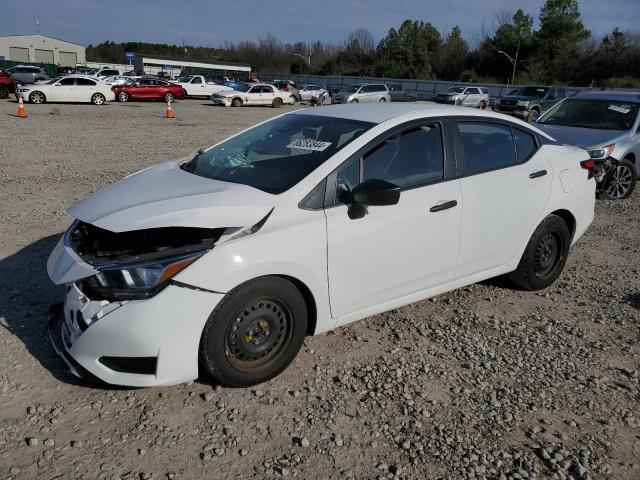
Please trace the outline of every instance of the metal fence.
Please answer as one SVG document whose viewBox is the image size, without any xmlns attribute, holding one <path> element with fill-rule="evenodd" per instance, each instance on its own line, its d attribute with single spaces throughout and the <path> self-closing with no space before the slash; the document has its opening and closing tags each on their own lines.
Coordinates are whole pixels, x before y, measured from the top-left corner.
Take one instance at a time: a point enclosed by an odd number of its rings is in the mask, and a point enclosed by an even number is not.
<svg viewBox="0 0 640 480">
<path fill-rule="evenodd" d="M 491 97 L 498 98 L 507 95 L 510 91 L 526 86 L 524 85 L 492 84 L 427 80 L 415 80 L 384 77 L 333 76 L 260 73 L 257 77 L 262 81 L 272 81 L 278 79 L 289 79 L 299 84 L 314 84 L 328 88 L 338 89 L 355 83 L 370 83 L 401 84 L 405 90 L 416 92 L 419 100 L 429 100 L 438 93 L 447 91 L 450 87 L 463 86 L 470 86 L 487 88 Z M 572 87 L 566 89 L 570 93 L 575 93 L 583 88 Z"/>
</svg>

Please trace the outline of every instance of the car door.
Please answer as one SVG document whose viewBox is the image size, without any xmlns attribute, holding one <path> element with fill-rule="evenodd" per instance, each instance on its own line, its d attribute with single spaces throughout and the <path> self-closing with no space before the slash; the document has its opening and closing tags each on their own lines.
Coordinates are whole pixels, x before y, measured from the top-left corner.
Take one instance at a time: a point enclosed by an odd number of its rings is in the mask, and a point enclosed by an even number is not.
<svg viewBox="0 0 640 480">
<path fill-rule="evenodd" d="M 261 88 L 261 104 L 266 105 L 271 105 L 274 99 L 278 96 L 277 92 L 275 88 L 269 85 L 263 85 Z"/>
<path fill-rule="evenodd" d="M 194 96 L 202 95 L 206 95 L 205 86 L 204 82 L 200 76 L 195 76 L 188 85 L 189 91 L 188 89 L 188 94 Z"/>
<path fill-rule="evenodd" d="M 477 103 L 477 98 L 476 89 L 470 87 L 465 89 L 465 91 L 463 95 L 463 99 L 462 104 L 465 106 L 475 106 Z"/>
<path fill-rule="evenodd" d="M 49 89 L 49 93 L 48 97 L 50 101 L 61 102 L 69 101 L 73 101 L 73 92 L 75 88 L 75 78 L 64 77 L 60 80 Z"/>
<path fill-rule="evenodd" d="M 258 105 L 262 104 L 262 86 L 253 86 L 247 91 L 246 96 L 247 100 L 246 101 L 247 105 Z"/>
<path fill-rule="evenodd" d="M 82 78 L 76 78 L 76 86 L 72 90 L 73 102 L 89 102 L 93 93 L 95 93 L 97 89 L 96 86 L 96 81 L 90 79 Z"/>
<path fill-rule="evenodd" d="M 328 178 L 328 206 L 325 210 L 327 221 L 328 267 L 331 310 L 334 318 L 343 318 L 339 323 L 347 323 L 350 316 L 377 308 L 384 310 L 384 306 L 404 298 L 408 303 L 415 300 L 423 292 L 453 279 L 456 265 L 461 214 L 461 194 L 458 180 L 449 177 L 452 169 L 444 164 L 453 155 L 445 155 L 441 123 L 424 121 L 404 127 L 386 138 L 381 138 L 363 153 L 348 161 Z M 399 201 L 396 205 L 368 207 L 365 217 L 352 219 L 349 215 L 350 192 L 361 182 L 370 179 L 386 180 L 402 187 Z"/>
<path fill-rule="evenodd" d="M 456 155 L 460 177 L 460 183 L 464 200 L 459 257 L 456 278 L 463 278 L 497 269 L 511 261 L 527 241 L 546 205 L 550 194 L 552 178 L 550 164 L 544 153 L 539 151 L 539 141 L 530 131 L 499 121 L 484 118 L 477 120 L 458 120 L 456 130 L 458 137 Z"/>
</svg>

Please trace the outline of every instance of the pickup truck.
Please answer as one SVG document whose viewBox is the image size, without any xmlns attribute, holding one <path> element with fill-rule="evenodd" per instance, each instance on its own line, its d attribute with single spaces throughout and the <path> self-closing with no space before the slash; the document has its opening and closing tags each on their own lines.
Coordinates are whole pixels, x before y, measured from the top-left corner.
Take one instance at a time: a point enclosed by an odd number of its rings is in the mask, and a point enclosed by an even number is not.
<svg viewBox="0 0 640 480">
<path fill-rule="evenodd" d="M 231 88 L 212 81 L 208 81 L 203 75 L 190 75 L 188 76 L 181 77 L 175 82 L 181 86 L 182 86 L 188 96 L 197 97 L 205 97 L 209 98 L 212 94 L 227 90 L 231 90 Z"/>
<path fill-rule="evenodd" d="M 541 114 L 560 101 L 567 97 L 567 89 L 558 87 L 548 87 L 528 86 L 513 92 L 497 101 L 494 106 L 494 111 L 515 116 L 526 121 L 535 121 L 539 118 Z"/>
<path fill-rule="evenodd" d="M 402 84 L 386 84 L 389 90 L 389 94 L 392 102 L 411 102 L 416 101 L 417 97 L 417 93 L 414 91 L 405 90 Z"/>
</svg>

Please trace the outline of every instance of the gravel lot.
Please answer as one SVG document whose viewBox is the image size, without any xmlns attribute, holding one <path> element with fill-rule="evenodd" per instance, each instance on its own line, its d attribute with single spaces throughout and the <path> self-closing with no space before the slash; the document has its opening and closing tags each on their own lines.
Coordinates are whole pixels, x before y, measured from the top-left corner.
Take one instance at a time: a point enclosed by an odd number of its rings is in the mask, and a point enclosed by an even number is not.
<svg viewBox="0 0 640 480">
<path fill-rule="evenodd" d="M 555 479 L 640 479 L 640 332 L 640 193 L 620 202 L 598 201 L 595 223 L 572 251 L 564 274 L 550 290 L 534 293 L 516 291 L 500 279 L 475 285 L 308 339 L 296 361 L 283 375 L 254 389 L 225 389 L 202 381 L 170 388 L 137 389 L 93 388 L 71 376 L 49 346 L 45 326 L 50 304 L 62 301 L 62 291 L 48 282 L 44 263 L 58 236 L 70 223 L 64 212 L 74 201 L 144 166 L 189 154 L 247 126 L 288 109 L 212 107 L 207 101 L 189 100 L 175 103 L 176 120 L 165 120 L 163 103 L 111 104 L 101 107 L 78 105 L 27 105 L 28 119 L 15 118 L 17 103 L 0 100 L 0 324 L 0 479 L 126 479 L 269 478 L 285 476 L 304 478 Z"/>
</svg>

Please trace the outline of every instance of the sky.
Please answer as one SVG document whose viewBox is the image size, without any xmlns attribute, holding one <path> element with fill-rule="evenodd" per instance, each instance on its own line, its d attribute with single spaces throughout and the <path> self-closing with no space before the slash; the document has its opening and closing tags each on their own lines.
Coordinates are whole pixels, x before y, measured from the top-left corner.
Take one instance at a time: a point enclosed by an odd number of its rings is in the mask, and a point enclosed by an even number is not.
<svg viewBox="0 0 640 480">
<path fill-rule="evenodd" d="M 39 29 L 42 34 L 85 45 L 107 41 L 140 41 L 176 44 L 186 43 L 191 45 L 216 47 L 227 41 L 255 40 L 271 32 L 282 42 L 313 41 L 343 42 L 349 32 L 361 27 L 368 28 L 378 42 L 392 26 L 397 28 L 406 18 L 428 21 L 444 32 L 448 32 L 456 24 L 460 25 L 464 37 L 473 44 L 484 26 L 489 29 L 501 12 L 513 12 L 520 7 L 537 20 L 543 0 L 306 0 L 226 0 L 100 0 L 0 0 L 0 35 L 31 34 Z M 597 36 L 602 36 L 617 26 L 622 30 L 639 30 L 640 0 L 578 0 L 584 24 Z"/>
</svg>

